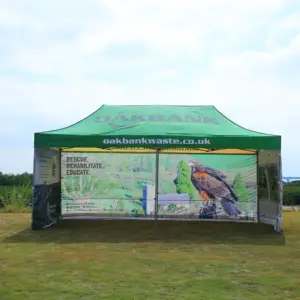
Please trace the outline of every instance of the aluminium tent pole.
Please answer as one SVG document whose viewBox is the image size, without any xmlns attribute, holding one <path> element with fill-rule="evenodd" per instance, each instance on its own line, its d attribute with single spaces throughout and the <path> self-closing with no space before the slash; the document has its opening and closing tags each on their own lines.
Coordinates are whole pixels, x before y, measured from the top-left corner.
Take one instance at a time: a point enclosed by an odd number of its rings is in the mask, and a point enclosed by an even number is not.
<svg viewBox="0 0 300 300">
<path fill-rule="evenodd" d="M 268 197 L 269 205 L 270 205 L 272 200 L 271 197 L 272 196 L 271 193 L 271 188 L 270 184 L 269 171 L 268 163 L 265 163 L 265 166 L 264 166 L 266 178 L 267 184 Z M 267 217 L 269 217 L 269 213 L 268 211 Z"/>
<path fill-rule="evenodd" d="M 155 174 L 155 207 L 154 224 L 154 233 L 156 233 L 157 227 L 158 209 L 158 203 L 159 185 L 159 150 L 157 147 L 156 152 L 156 157 Z"/>
<path fill-rule="evenodd" d="M 34 229 L 34 223 L 35 213 L 34 215 L 35 204 L 36 186 L 36 176 L 37 174 L 36 169 L 37 157 L 36 148 L 34 147 L 33 165 L 33 176 L 32 193 L 31 210 L 31 228 Z"/>
<path fill-rule="evenodd" d="M 271 188 L 270 184 L 269 171 L 268 165 L 266 162 L 265 167 L 265 171 L 267 183 L 268 196 L 268 200 L 270 203 L 272 199 L 271 198 Z"/>
<path fill-rule="evenodd" d="M 282 209 L 283 199 L 282 190 L 283 192 L 282 183 L 282 163 L 281 152 L 279 152 L 278 155 L 277 161 L 278 177 L 278 181 L 277 185 L 278 189 L 278 197 L 277 214 L 276 232 L 281 232 L 281 227 Z"/>
</svg>

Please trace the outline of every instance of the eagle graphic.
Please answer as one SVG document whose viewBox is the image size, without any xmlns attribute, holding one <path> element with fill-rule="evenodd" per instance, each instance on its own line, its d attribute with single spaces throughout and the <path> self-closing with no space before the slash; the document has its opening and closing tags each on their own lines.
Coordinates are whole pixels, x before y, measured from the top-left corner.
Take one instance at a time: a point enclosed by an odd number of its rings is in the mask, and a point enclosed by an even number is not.
<svg viewBox="0 0 300 300">
<path fill-rule="evenodd" d="M 194 186 L 200 194 L 201 198 L 207 201 L 210 199 L 220 201 L 224 211 L 229 217 L 237 217 L 243 212 L 236 204 L 239 200 L 229 183 L 226 180 L 226 176 L 219 171 L 212 168 L 206 167 L 196 160 L 191 160 L 188 165 L 191 167 L 191 180 Z"/>
</svg>

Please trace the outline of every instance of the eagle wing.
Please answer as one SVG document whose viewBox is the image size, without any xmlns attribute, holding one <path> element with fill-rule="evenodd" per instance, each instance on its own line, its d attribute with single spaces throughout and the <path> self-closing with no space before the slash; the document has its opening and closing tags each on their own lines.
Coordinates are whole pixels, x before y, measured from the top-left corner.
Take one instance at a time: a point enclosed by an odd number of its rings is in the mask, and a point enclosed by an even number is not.
<svg viewBox="0 0 300 300">
<path fill-rule="evenodd" d="M 199 193 L 200 197 L 204 200 L 209 200 L 209 198 L 214 198 L 214 197 L 211 193 L 207 192 L 207 191 L 203 185 L 203 181 L 208 175 L 207 173 L 203 172 L 194 172 L 196 173 L 192 173 L 191 178 L 192 183 Z"/>
<path fill-rule="evenodd" d="M 199 191 L 201 191 L 203 188 L 203 183 L 202 185 L 203 178 L 207 177 L 208 174 L 207 174 L 203 172 L 196 172 L 191 175 L 191 180 L 195 188 Z"/>
<path fill-rule="evenodd" d="M 225 179 L 226 177 L 227 176 L 223 173 L 213 168 L 204 167 L 203 169 L 202 167 L 202 171 L 207 173 L 215 177 L 215 176 Z"/>
<path fill-rule="evenodd" d="M 212 192 L 212 188 L 215 188 L 219 186 L 220 184 L 220 182 L 213 177 L 208 174 L 209 173 L 203 172 L 196 172 L 192 174 L 192 182 L 195 187 L 199 192 L 202 191 L 206 192 L 207 195 L 211 198 L 215 198 L 215 196 Z"/>
<path fill-rule="evenodd" d="M 200 172 L 196 172 L 192 174 L 192 181 L 195 187 L 198 191 L 202 190 L 206 192 L 210 197 L 211 198 L 219 197 L 220 198 L 225 198 L 228 200 L 233 202 L 238 201 L 238 199 L 231 187 L 226 181 L 226 180 L 214 172 L 210 169 L 209 172 L 205 172 L 208 170 L 204 170 Z"/>
</svg>

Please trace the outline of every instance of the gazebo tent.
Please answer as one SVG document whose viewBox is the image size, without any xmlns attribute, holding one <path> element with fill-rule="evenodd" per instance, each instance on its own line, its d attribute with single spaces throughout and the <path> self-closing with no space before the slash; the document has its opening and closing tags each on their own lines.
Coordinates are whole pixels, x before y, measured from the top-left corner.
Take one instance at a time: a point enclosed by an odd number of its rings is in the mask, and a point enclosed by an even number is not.
<svg viewBox="0 0 300 300">
<path fill-rule="evenodd" d="M 66 208 L 62 207 L 62 202 L 66 202 L 67 207 L 79 205 L 82 209 L 82 201 L 88 206 L 87 197 L 93 198 L 94 204 L 101 199 L 84 193 L 76 194 L 81 187 L 74 187 L 74 179 L 81 181 L 88 180 L 95 182 L 95 178 L 102 182 L 110 176 L 116 176 L 128 181 L 128 174 L 130 167 L 116 166 L 115 162 L 110 164 L 115 166 L 114 172 L 118 169 L 119 174 L 112 174 L 103 170 L 106 161 L 113 156 L 114 160 L 121 155 L 134 154 L 135 158 L 141 154 L 149 156 L 154 161 L 153 172 L 153 182 L 149 184 L 136 182 L 141 193 L 148 191 L 148 201 L 152 197 L 154 208 L 150 215 L 145 208 L 143 217 L 158 219 L 163 215 L 159 211 L 159 197 L 171 200 L 185 196 L 189 198 L 188 203 L 205 200 L 200 197 L 197 201 L 193 202 L 193 193 L 201 191 L 181 191 L 174 180 L 175 168 L 179 172 L 177 166 L 170 166 L 161 171 L 165 179 L 169 170 L 171 181 L 166 183 L 174 193 L 163 192 L 160 196 L 159 186 L 160 182 L 160 159 L 172 155 L 178 155 L 179 162 L 183 161 L 189 154 L 193 160 L 198 157 L 205 161 L 207 156 L 218 155 L 222 156 L 222 163 L 231 156 L 231 163 L 233 167 L 239 156 L 251 157 L 255 165 L 255 182 L 251 181 L 251 186 L 256 192 L 251 194 L 256 203 L 255 210 L 256 216 L 251 221 L 272 224 L 276 231 L 280 231 L 282 198 L 281 173 L 281 137 L 277 135 L 266 134 L 249 130 L 242 127 L 231 121 L 213 106 L 164 106 L 160 105 L 146 106 L 123 106 L 103 105 L 96 111 L 84 119 L 68 127 L 51 131 L 35 133 L 34 140 L 35 153 L 34 158 L 34 189 L 32 219 L 32 229 L 43 228 L 55 223 L 66 212 Z M 77 215 L 84 211 L 83 215 L 91 214 L 105 217 L 109 215 L 104 207 L 100 214 L 98 209 L 88 208 L 84 210 L 77 210 Z M 194 214 L 197 205 L 193 204 L 193 209 L 185 207 L 185 219 L 195 219 Z M 225 179 L 227 183 L 231 180 L 229 189 L 233 191 L 238 185 L 237 173 L 235 178 Z M 105 198 L 119 200 L 117 205 L 121 206 L 121 196 L 106 195 Z M 122 217 L 119 212 L 114 214 L 114 206 L 110 204 L 111 209 L 109 217 Z M 135 198 L 129 195 L 134 198 L 134 202 L 143 202 L 143 196 Z M 219 200 L 208 192 L 207 196 L 214 201 Z M 181 217 L 179 213 L 173 213 L 172 218 L 176 219 Z M 132 166 L 131 171 L 132 179 L 137 174 Z M 243 193 L 237 191 L 238 198 L 243 198 Z M 71 180 L 72 191 L 66 187 Z M 152 186 L 154 191 L 150 198 L 149 193 Z M 217 156 L 213 156 L 212 164 L 217 160 Z M 128 190 L 127 186 L 122 183 L 123 189 Z M 92 154 L 93 164 L 89 161 Z M 98 174 L 94 169 L 101 169 Z M 224 165 L 223 171 L 229 167 Z M 238 218 L 243 222 L 246 218 Z M 254 173 L 249 173 L 253 179 Z M 101 188 L 107 193 L 107 188 Z M 215 166 L 210 170 L 216 170 Z M 121 211 L 127 211 L 122 207 Z"/>
</svg>

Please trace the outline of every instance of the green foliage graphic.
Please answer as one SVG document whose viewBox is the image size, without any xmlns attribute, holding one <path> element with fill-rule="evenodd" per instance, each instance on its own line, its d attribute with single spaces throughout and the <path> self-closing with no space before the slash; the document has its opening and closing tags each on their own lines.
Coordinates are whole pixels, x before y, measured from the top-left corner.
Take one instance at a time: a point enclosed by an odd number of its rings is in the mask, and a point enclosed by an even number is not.
<svg viewBox="0 0 300 300">
<path fill-rule="evenodd" d="M 191 181 L 190 176 L 190 172 L 189 168 L 187 164 L 184 160 L 181 160 L 178 165 L 177 177 L 175 181 L 176 188 L 176 192 L 179 194 L 188 193 L 191 200 L 192 199 L 193 201 L 194 197 L 194 187 Z"/>
<path fill-rule="evenodd" d="M 240 202 L 247 202 L 249 201 L 249 197 L 250 195 L 248 190 L 246 186 L 245 185 L 243 178 L 240 173 L 237 173 L 235 177 L 235 179 L 233 185 L 233 189 L 238 198 L 239 198 Z"/>
</svg>

